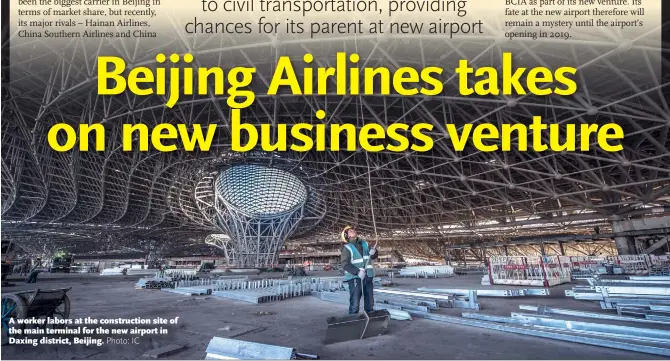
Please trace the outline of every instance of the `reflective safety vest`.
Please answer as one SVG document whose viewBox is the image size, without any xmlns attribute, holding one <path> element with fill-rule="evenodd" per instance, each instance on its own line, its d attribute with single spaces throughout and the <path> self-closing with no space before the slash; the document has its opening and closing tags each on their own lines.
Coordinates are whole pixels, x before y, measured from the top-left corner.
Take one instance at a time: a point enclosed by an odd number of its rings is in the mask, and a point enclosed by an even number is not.
<svg viewBox="0 0 670 361">
<path fill-rule="evenodd" d="M 375 275 L 371 259 L 370 259 L 368 242 L 361 241 L 363 251 L 363 255 L 361 255 L 357 248 L 353 244 L 349 243 L 344 246 L 349 250 L 351 256 L 350 260 L 351 264 L 360 269 L 366 269 L 367 277 L 371 278 Z M 345 279 L 346 281 L 359 278 L 357 274 L 353 275 L 348 272 L 345 272 Z"/>
</svg>

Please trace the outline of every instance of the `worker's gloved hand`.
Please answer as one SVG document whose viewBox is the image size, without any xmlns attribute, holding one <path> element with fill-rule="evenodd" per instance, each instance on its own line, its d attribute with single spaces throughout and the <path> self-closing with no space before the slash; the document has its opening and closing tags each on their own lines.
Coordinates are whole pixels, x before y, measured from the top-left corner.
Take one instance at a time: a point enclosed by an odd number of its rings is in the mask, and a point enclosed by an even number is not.
<svg viewBox="0 0 670 361">
<path fill-rule="evenodd" d="M 376 248 L 371 248 L 369 251 L 369 255 L 372 256 L 374 256 L 377 252 Z"/>
<path fill-rule="evenodd" d="M 360 279 L 364 279 L 364 278 L 366 275 L 366 270 L 364 269 L 359 269 L 358 276 Z"/>
</svg>

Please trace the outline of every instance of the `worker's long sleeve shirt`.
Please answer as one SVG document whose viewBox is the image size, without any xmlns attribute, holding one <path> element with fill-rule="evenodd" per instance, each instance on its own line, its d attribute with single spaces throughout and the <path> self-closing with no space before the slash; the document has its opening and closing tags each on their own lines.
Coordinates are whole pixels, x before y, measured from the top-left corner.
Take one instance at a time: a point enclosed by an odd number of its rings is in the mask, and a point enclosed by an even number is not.
<svg viewBox="0 0 670 361">
<path fill-rule="evenodd" d="M 353 275 L 357 275 L 360 269 L 352 264 L 351 263 L 351 254 L 347 247 L 343 247 L 341 254 L 341 266 L 344 271 L 348 272 Z M 363 250 L 361 241 L 356 243 L 352 243 L 356 248 L 361 255 L 363 254 Z M 374 253 L 376 254 L 369 256 L 372 261 L 378 257 L 378 252 Z"/>
</svg>

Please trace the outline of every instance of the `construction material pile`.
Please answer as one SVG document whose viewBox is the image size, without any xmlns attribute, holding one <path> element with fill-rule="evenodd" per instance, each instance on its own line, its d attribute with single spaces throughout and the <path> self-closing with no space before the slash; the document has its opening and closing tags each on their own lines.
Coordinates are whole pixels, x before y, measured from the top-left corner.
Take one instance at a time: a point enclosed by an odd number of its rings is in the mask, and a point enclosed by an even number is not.
<svg viewBox="0 0 670 361">
<path fill-rule="evenodd" d="M 195 277 L 198 272 L 199 271 L 196 268 L 192 269 L 168 269 L 163 271 L 164 275 L 167 276 L 174 277 L 172 278 L 188 279 L 188 277 Z"/>
<path fill-rule="evenodd" d="M 670 256 L 664 255 L 660 256 L 641 254 L 639 255 L 629 255 L 607 256 L 602 257 L 596 256 L 571 256 L 570 260 L 572 264 L 572 279 L 585 279 L 602 275 L 624 275 L 643 276 L 647 275 L 654 276 L 670 276 Z"/>
<path fill-rule="evenodd" d="M 374 309 L 378 310 L 383 309 L 387 310 L 390 314 L 392 319 L 401 320 L 410 320 L 414 315 L 427 314 L 441 308 L 459 308 L 479 310 L 480 307 L 477 301 L 477 295 L 476 291 L 471 291 L 467 296 L 441 294 L 403 290 L 375 289 L 374 293 L 375 299 Z M 313 295 L 324 301 L 339 303 L 344 305 L 349 304 L 349 292 L 336 291 L 338 292 L 314 292 Z"/>
<path fill-rule="evenodd" d="M 616 309 L 619 314 L 636 313 L 644 316 L 646 311 L 652 311 L 652 307 L 670 307 L 670 276 L 648 276 L 644 277 L 636 276 L 632 276 L 627 279 L 602 279 L 595 277 L 588 279 L 589 286 L 577 286 L 565 291 L 567 297 L 573 297 L 578 300 L 585 300 L 598 301 L 602 309 Z"/>
<path fill-rule="evenodd" d="M 156 273 L 156 269 L 144 269 L 135 265 L 131 266 L 121 266 L 110 268 L 104 268 L 99 275 L 104 276 L 117 276 L 121 275 L 136 276 L 145 276 L 152 275 Z"/>
<path fill-rule="evenodd" d="M 227 298 L 252 303 L 262 303 L 274 301 L 279 301 L 290 298 L 310 295 L 314 292 L 331 291 L 339 290 L 343 289 L 343 284 L 341 280 L 334 280 L 314 278 L 305 278 L 296 280 L 265 280 L 244 282 L 235 284 L 228 284 L 212 292 L 212 296 Z"/>
<path fill-rule="evenodd" d="M 514 297 L 537 296 L 546 296 L 550 295 L 550 290 L 545 288 L 546 289 L 496 289 L 476 290 L 477 297 Z M 432 288 L 423 287 L 416 290 L 426 292 L 431 292 L 443 294 L 460 295 L 465 296 L 474 290 L 466 289 L 454 289 Z"/>
<path fill-rule="evenodd" d="M 160 277 L 156 276 L 151 278 L 140 278 L 135 285 L 135 289 L 153 289 L 174 288 L 175 286 L 175 282 L 172 278 L 168 277 Z"/>
<path fill-rule="evenodd" d="M 537 296 L 548 296 L 550 293 L 548 289 L 525 289 L 491 290 L 450 289 L 420 288 L 416 290 L 375 289 L 375 309 L 388 309 L 393 319 L 411 319 L 410 314 L 403 315 L 397 311 L 408 312 L 413 311 L 427 313 L 434 311 L 440 308 L 458 308 L 479 310 L 480 306 L 477 300 L 478 296 L 487 297 L 514 297 Z M 322 300 L 344 304 L 348 304 L 349 294 L 345 292 L 323 292 L 313 294 Z M 414 316 L 421 317 L 421 313 Z"/>
<path fill-rule="evenodd" d="M 219 279 L 203 279 L 181 280 L 176 282 L 174 289 L 162 289 L 163 291 L 185 295 L 191 296 L 198 295 L 211 295 L 214 290 L 223 289 L 227 287 L 233 287 L 236 285 L 242 284 L 248 281 L 248 277 L 243 277 L 239 278 Z"/>
<path fill-rule="evenodd" d="M 161 277 L 169 277 L 172 281 L 176 282 L 181 281 L 192 281 L 199 280 L 199 276 L 198 278 L 194 273 L 177 271 L 177 270 L 172 271 L 174 272 L 163 272 L 163 276 Z M 157 272 L 155 276 L 156 277 L 160 277 L 162 273 L 158 272 Z"/>
<path fill-rule="evenodd" d="M 454 275 L 454 267 L 446 265 L 440 266 L 420 266 L 408 267 L 400 269 L 399 276 L 402 277 L 429 278 L 448 277 Z"/>
<path fill-rule="evenodd" d="M 71 267 L 70 272 L 71 273 L 94 273 L 98 272 L 98 267 L 93 265 L 75 265 Z"/>
<path fill-rule="evenodd" d="M 660 265 L 656 266 L 652 266 L 649 273 L 650 276 L 670 276 L 670 266 Z"/>
<path fill-rule="evenodd" d="M 506 317 L 476 313 L 463 313 L 462 321 L 447 318 L 441 321 L 463 324 L 490 329 L 572 342 L 665 356 L 670 356 L 670 322 L 652 321 L 603 313 L 584 312 L 575 310 L 551 309 L 544 306 L 532 306 L 520 305 L 521 310 L 535 311 L 535 314 L 513 312 L 510 317 Z M 588 319 L 595 319 L 617 321 L 617 323 L 609 323 L 594 322 Z M 569 316 L 570 319 L 558 319 L 555 315 Z M 645 327 L 637 327 L 636 323 L 646 323 Z M 629 324 L 620 325 L 625 322 Z"/>
<path fill-rule="evenodd" d="M 210 295 L 252 303 L 261 303 L 308 295 L 312 293 L 326 290 L 339 290 L 344 288 L 341 279 L 334 280 L 327 278 L 303 278 L 291 280 L 270 279 L 256 280 L 252 281 L 247 278 L 221 279 L 212 279 L 177 282 L 174 289 L 163 289 L 163 291 L 185 295 Z"/>
</svg>

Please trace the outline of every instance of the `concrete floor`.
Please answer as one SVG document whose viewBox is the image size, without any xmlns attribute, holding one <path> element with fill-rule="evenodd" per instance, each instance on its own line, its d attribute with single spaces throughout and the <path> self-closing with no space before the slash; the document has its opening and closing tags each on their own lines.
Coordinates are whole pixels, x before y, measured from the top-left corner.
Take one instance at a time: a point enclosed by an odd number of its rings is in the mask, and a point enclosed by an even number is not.
<svg viewBox="0 0 670 361">
<path fill-rule="evenodd" d="M 172 344 L 187 345 L 186 350 L 167 358 L 174 359 L 204 359 L 208 342 L 214 336 L 228 336 L 243 332 L 233 338 L 250 341 L 292 347 L 303 353 L 319 355 L 323 359 L 653 359 L 651 355 L 512 334 L 502 332 L 419 319 L 408 321 L 390 321 L 388 334 L 373 338 L 323 346 L 327 317 L 347 314 L 347 306 L 321 301 L 313 296 L 257 305 L 209 296 L 190 297 L 154 290 L 136 290 L 132 287 L 139 277 L 123 276 L 100 276 L 96 274 L 41 274 L 36 285 L 25 284 L 21 278 L 9 276 L 8 280 L 17 285 L 3 288 L 2 293 L 38 288 L 47 289 L 65 287 L 73 287 L 68 294 L 72 304 L 71 318 L 87 317 L 98 318 L 179 318 L 178 326 L 170 327 L 168 335 L 144 336 L 138 345 L 68 346 L 64 345 L 44 346 L 12 345 L 1 348 L 2 359 L 139 359 L 149 349 Z M 522 304 L 544 304 L 555 307 L 595 311 L 601 311 L 597 303 L 566 298 L 563 291 L 573 285 L 563 285 L 551 289 L 552 295 L 548 297 L 496 298 L 480 298 L 481 312 L 508 316 Z M 481 275 L 468 275 L 442 279 L 395 279 L 398 288 L 412 289 L 419 287 L 483 288 L 514 288 L 507 286 L 480 286 Z M 441 313 L 458 316 L 463 309 L 445 309 Z M 331 276 L 336 274 L 323 272 L 316 275 Z"/>
</svg>

